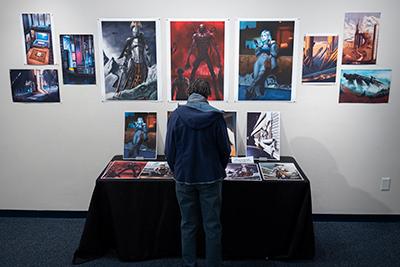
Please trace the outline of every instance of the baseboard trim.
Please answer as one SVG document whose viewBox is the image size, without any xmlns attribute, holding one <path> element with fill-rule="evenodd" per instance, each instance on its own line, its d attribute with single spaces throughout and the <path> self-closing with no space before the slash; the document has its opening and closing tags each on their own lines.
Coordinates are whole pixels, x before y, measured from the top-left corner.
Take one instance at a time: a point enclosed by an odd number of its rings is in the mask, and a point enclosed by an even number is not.
<svg viewBox="0 0 400 267">
<path fill-rule="evenodd" d="M 65 211 L 59 210 L 55 211 L 51 210 L 0 210 L 0 217 L 25 217 L 52 218 L 86 218 L 88 212 L 86 211 Z"/>
</svg>

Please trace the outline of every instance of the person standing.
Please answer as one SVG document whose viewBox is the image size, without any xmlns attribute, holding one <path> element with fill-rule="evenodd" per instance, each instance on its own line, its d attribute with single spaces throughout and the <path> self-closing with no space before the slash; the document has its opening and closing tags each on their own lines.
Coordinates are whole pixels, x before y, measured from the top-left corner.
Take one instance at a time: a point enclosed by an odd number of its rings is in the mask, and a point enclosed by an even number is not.
<svg viewBox="0 0 400 267">
<path fill-rule="evenodd" d="M 165 153 L 169 166 L 173 172 L 176 183 L 176 194 L 181 214 L 181 236 L 183 267 L 196 267 L 196 235 L 202 220 L 206 243 L 206 267 L 222 267 L 221 240 L 221 226 L 220 217 L 222 194 L 222 181 L 226 174 L 225 169 L 228 163 L 230 154 L 230 145 L 225 121 L 223 117 L 223 112 L 211 106 L 207 100 L 211 93 L 209 82 L 198 78 L 191 85 L 188 91 L 189 97 L 186 105 L 179 106 L 170 116 L 168 122 Z"/>
</svg>

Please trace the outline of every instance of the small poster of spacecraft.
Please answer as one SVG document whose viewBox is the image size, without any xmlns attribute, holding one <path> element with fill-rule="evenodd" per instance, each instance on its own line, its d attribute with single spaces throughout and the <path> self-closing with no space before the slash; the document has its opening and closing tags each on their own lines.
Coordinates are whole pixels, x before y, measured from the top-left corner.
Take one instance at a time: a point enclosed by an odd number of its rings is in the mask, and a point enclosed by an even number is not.
<svg viewBox="0 0 400 267">
<path fill-rule="evenodd" d="M 109 163 L 109 165 L 101 178 L 102 179 L 134 179 L 138 178 L 144 168 L 146 164 L 146 162 L 134 161 L 113 161 Z"/>
<path fill-rule="evenodd" d="M 105 100 L 159 100 L 158 92 L 159 60 L 158 46 L 159 20 L 127 19 L 101 19 L 99 22 L 99 30 L 101 38 L 100 44 L 103 58 L 103 62 L 101 70 L 102 76 L 103 96 Z"/>
<path fill-rule="evenodd" d="M 378 37 L 381 13 L 376 12 L 372 13 L 361 13 L 346 13 L 345 15 L 343 39 L 343 47 L 342 64 L 376 64 L 378 45 Z"/>
<path fill-rule="evenodd" d="M 385 69 L 375 70 L 367 69 L 351 69 L 347 70 L 341 70 L 340 85 L 339 103 L 388 103 L 391 80 L 391 69 Z"/>
<path fill-rule="evenodd" d="M 317 35 L 306 35 L 304 38 L 303 59 L 302 76 L 302 83 L 319 84 L 331 84 L 336 82 L 337 63 L 338 47 L 338 35 Z"/>
<path fill-rule="evenodd" d="M 280 160 L 280 112 L 270 112 L 251 112 L 247 113 L 247 133 L 246 152 L 246 156 L 252 156 L 256 159 L 263 160 Z"/>
<path fill-rule="evenodd" d="M 226 168 L 226 172 L 227 176 L 226 176 L 225 180 L 244 181 L 261 181 L 262 179 L 260 173 L 258 169 L 257 164 L 241 163 L 228 163 L 227 167 Z"/>
<path fill-rule="evenodd" d="M 58 74 L 57 70 L 51 69 L 44 70 L 36 69 L 21 69 L 19 70 L 10 70 L 10 80 L 12 93 L 12 97 L 14 102 L 26 102 L 37 103 L 56 102 L 60 102 L 59 85 L 58 78 Z"/>
<path fill-rule="evenodd" d="M 164 161 L 161 162 L 157 161 L 149 161 L 144 168 L 141 174 L 140 173 L 140 178 L 149 179 L 173 179 L 173 174 L 170 169 L 168 163 Z"/>
<path fill-rule="evenodd" d="M 264 180 L 303 180 L 302 176 L 301 175 L 294 164 L 292 163 L 276 163 L 264 162 L 260 162 L 259 165 L 262 176 Z"/>
<path fill-rule="evenodd" d="M 125 112 L 125 120 L 124 143 L 124 150 L 123 159 L 155 159 L 157 155 L 156 151 L 157 143 L 157 114 L 154 112 Z"/>
<path fill-rule="evenodd" d="M 228 136 L 231 147 L 231 155 L 229 156 L 237 156 L 237 149 L 236 124 L 236 120 L 237 116 L 236 112 L 224 112 L 224 117 L 227 127 Z"/>
</svg>

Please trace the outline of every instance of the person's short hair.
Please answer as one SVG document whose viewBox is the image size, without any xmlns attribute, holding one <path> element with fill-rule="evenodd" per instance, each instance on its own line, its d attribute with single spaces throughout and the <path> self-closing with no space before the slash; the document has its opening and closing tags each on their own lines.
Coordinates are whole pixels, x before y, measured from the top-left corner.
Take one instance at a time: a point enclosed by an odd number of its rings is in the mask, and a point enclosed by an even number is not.
<svg viewBox="0 0 400 267">
<path fill-rule="evenodd" d="M 196 93 L 201 95 L 207 98 L 211 95 L 211 91 L 209 82 L 200 78 L 198 78 L 192 83 L 191 84 L 188 90 L 188 93 L 189 97 L 192 93 Z"/>
</svg>

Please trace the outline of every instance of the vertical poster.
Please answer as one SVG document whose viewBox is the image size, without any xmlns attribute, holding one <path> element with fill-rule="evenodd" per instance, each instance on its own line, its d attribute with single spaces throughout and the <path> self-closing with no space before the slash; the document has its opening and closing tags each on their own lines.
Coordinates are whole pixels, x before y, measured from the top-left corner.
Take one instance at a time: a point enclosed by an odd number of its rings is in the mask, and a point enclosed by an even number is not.
<svg viewBox="0 0 400 267">
<path fill-rule="evenodd" d="M 93 40 L 93 35 L 86 35 L 67 34 L 63 35 L 60 35 L 60 44 L 62 65 L 63 83 L 66 84 L 96 84 L 95 67 L 95 54 Z"/>
<path fill-rule="evenodd" d="M 158 29 L 158 21 L 154 20 L 124 19 L 101 19 L 99 23 L 101 40 L 100 44 L 103 58 L 101 71 L 104 100 L 158 100 L 158 80 L 159 74 L 157 43 Z"/>
<path fill-rule="evenodd" d="M 237 113 L 235 112 L 224 112 L 224 117 L 227 127 L 228 136 L 231 147 L 231 152 L 230 156 L 237 156 L 237 128 L 236 124 L 237 120 Z"/>
<path fill-rule="evenodd" d="M 339 103 L 388 103 L 391 79 L 391 70 L 389 69 L 374 70 L 368 69 L 350 69 L 348 70 L 342 70 L 341 73 L 340 84 Z"/>
<path fill-rule="evenodd" d="M 378 45 L 378 37 L 381 14 L 377 12 L 371 13 L 361 13 L 346 13 L 345 15 L 343 41 L 343 47 L 342 64 L 376 64 Z"/>
<path fill-rule="evenodd" d="M 280 160 L 280 112 L 248 112 L 247 115 L 247 130 L 246 153 L 247 156 L 252 156 L 255 158 L 262 160 Z"/>
<path fill-rule="evenodd" d="M 337 63 L 338 47 L 338 35 L 306 35 L 304 39 L 302 73 L 302 83 L 319 84 L 327 84 L 336 82 Z"/>
<path fill-rule="evenodd" d="M 53 70 L 27 69 L 20 70 L 10 70 L 10 80 L 12 93 L 12 97 L 14 102 L 35 102 L 39 103 L 44 102 L 60 102 L 59 85 L 58 78 L 58 74 L 57 70 Z"/>
<path fill-rule="evenodd" d="M 157 155 L 156 151 L 157 143 L 157 116 L 155 112 L 125 112 L 124 146 L 124 150 L 123 159 L 155 159 Z"/>
<path fill-rule="evenodd" d="M 22 16 L 23 34 L 25 50 L 25 54 L 26 64 L 31 65 L 50 65 L 54 64 L 53 46 L 52 31 L 52 24 L 51 15 L 47 13 L 23 13 Z"/>
<path fill-rule="evenodd" d="M 198 78 L 206 79 L 210 84 L 211 90 L 211 96 L 207 99 L 212 100 L 224 100 L 225 78 L 224 79 L 225 63 L 225 21 L 211 21 L 207 20 L 185 21 L 176 21 L 169 22 L 169 38 L 170 72 L 169 79 L 171 100 L 187 100 L 188 96 L 188 89 L 191 83 Z"/>
<path fill-rule="evenodd" d="M 295 101 L 295 90 L 294 86 L 296 73 L 293 69 L 296 64 L 293 56 L 295 53 L 297 29 L 297 20 L 287 20 L 239 20 L 239 41 L 238 48 L 239 56 L 237 60 L 238 64 L 238 83 L 237 94 L 238 100 L 264 100 L 291 101 Z"/>
</svg>

